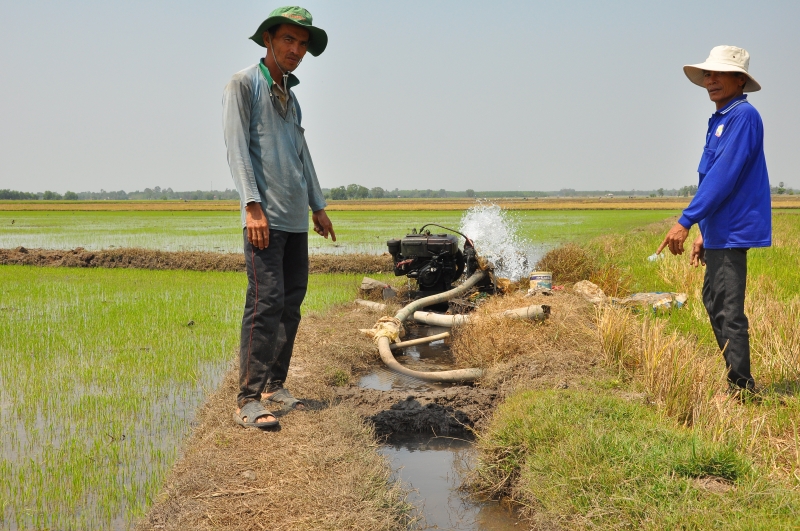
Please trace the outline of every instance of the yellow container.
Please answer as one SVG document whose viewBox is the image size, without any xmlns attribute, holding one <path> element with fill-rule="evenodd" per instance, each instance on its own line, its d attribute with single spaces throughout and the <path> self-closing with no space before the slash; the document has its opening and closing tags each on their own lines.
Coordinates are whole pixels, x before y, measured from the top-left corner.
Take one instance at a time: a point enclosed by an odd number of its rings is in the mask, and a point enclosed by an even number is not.
<svg viewBox="0 0 800 531">
<path fill-rule="evenodd" d="M 530 288 L 533 289 L 539 288 L 543 288 L 552 289 L 552 272 L 542 271 L 535 271 L 530 273 Z"/>
</svg>

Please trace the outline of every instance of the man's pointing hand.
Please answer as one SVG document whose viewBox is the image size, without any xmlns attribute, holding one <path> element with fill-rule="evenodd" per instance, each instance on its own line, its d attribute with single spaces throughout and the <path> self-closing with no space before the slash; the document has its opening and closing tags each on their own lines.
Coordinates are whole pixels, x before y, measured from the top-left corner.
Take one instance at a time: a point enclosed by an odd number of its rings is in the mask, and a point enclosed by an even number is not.
<svg viewBox="0 0 800 531">
<path fill-rule="evenodd" d="M 312 220 L 315 232 L 327 239 L 329 234 L 334 242 L 336 241 L 335 233 L 331 222 L 324 209 L 322 209 L 312 213 Z"/>
<path fill-rule="evenodd" d="M 665 247 L 669 247 L 670 252 L 674 255 L 683 254 L 684 250 L 684 243 L 688 236 L 689 230 L 681 225 L 680 223 L 676 223 L 669 231 L 664 240 L 659 247 L 656 254 L 660 254 Z"/>
</svg>

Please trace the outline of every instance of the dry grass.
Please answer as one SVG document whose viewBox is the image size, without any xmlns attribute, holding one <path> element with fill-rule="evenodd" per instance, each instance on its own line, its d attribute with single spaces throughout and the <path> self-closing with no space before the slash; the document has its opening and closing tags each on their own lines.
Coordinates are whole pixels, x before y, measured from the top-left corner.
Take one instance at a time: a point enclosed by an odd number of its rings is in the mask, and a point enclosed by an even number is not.
<svg viewBox="0 0 800 531">
<path fill-rule="evenodd" d="M 631 294 L 631 278 L 614 263 L 608 262 L 595 269 L 589 277 L 589 280 L 598 286 L 607 296 L 616 297 L 625 297 Z"/>
<path fill-rule="evenodd" d="M 597 268 L 597 262 L 588 252 L 581 247 L 575 244 L 568 244 L 558 247 L 547 252 L 539 261 L 536 265 L 536 269 L 542 271 L 548 271 L 552 272 L 554 284 L 573 283 L 583 280 L 588 280 L 592 274 Z"/>
<path fill-rule="evenodd" d="M 745 450 L 757 462 L 777 477 L 790 480 L 800 487 L 800 423 L 795 419 L 800 408 L 796 395 L 800 386 L 800 331 L 796 325 L 800 320 L 800 297 L 788 302 L 777 302 L 771 296 L 770 279 L 758 278 L 749 286 L 746 310 L 750 320 L 751 359 L 763 396 L 758 400 L 741 403 L 723 393 L 727 385 L 723 358 L 716 347 L 701 343 L 695 336 L 667 330 L 666 320 L 648 315 L 640 318 L 623 309 L 608 306 L 598 309 L 596 318 L 598 335 L 606 364 L 614 367 L 636 387 L 640 387 L 663 413 L 699 430 L 714 441 L 729 443 Z M 699 299 L 701 282 L 692 276 L 696 272 L 686 272 L 684 285 L 692 296 Z M 701 319 L 706 319 L 702 304 L 697 303 L 682 311 L 696 312 Z M 659 264 L 660 269 L 671 268 L 678 279 L 684 265 Z"/>
<path fill-rule="evenodd" d="M 764 287 L 768 280 L 760 279 L 753 285 L 746 302 L 747 314 L 751 324 L 751 348 L 753 360 L 759 370 L 759 377 L 777 386 L 784 386 L 792 383 L 797 386 L 800 375 L 800 305 L 800 298 L 785 302 L 777 301 L 769 296 L 769 288 Z"/>
<path fill-rule="evenodd" d="M 646 315 L 641 319 L 626 309 L 609 306 L 603 306 L 597 310 L 597 328 L 605 362 L 617 368 L 625 378 L 635 377 L 650 399 L 661 407 L 666 414 L 687 423 L 691 423 L 695 407 L 717 389 L 723 388 L 720 378 L 722 368 L 714 352 L 707 348 L 701 348 L 693 339 L 682 336 L 676 332 L 665 333 L 665 321 Z"/>
<path fill-rule="evenodd" d="M 508 198 L 489 198 L 488 200 L 507 210 L 668 210 L 679 210 L 688 206 L 688 199 L 678 198 L 660 198 L 611 199 L 589 198 L 540 198 L 536 199 Z M 400 210 L 415 211 L 438 210 L 464 210 L 476 204 L 477 199 L 461 198 L 453 198 L 429 199 L 396 199 L 331 201 L 325 210 L 332 211 Z"/>
<path fill-rule="evenodd" d="M 200 415 L 200 423 L 188 444 L 186 453 L 173 470 L 149 514 L 138 526 L 139 530 L 303 530 L 406 530 L 408 509 L 400 486 L 390 480 L 391 470 L 384 458 L 377 454 L 372 430 L 352 412 L 342 407 L 328 407 L 318 411 L 294 412 L 281 418 L 282 428 L 274 433 L 236 427 L 231 418 L 237 387 L 236 369 L 232 369 L 218 390 L 209 399 Z"/>
<path fill-rule="evenodd" d="M 332 308 L 323 314 L 313 313 L 304 317 L 295 347 L 292 365 L 304 375 L 309 376 L 298 382 L 300 391 L 310 396 L 316 396 L 323 400 L 332 400 L 334 396 L 332 385 L 346 385 L 354 374 L 378 362 L 380 358 L 376 347 L 372 340 L 359 333 L 359 329 L 371 328 L 382 315 L 390 315 L 394 313 L 391 305 L 384 313 L 354 304 Z"/>
<path fill-rule="evenodd" d="M 525 357 L 529 357 L 546 352 L 576 352 L 590 354 L 597 354 L 596 333 L 591 327 L 591 306 L 580 297 L 567 293 L 557 293 L 552 296 L 525 297 L 521 292 L 501 297 L 497 297 L 482 305 L 476 312 L 476 318 L 467 325 L 459 327 L 454 331 L 451 351 L 461 366 L 491 367 Z M 516 320 L 493 316 L 498 312 L 528 306 L 532 304 L 543 304 L 551 307 L 550 317 L 544 321 Z"/>
<path fill-rule="evenodd" d="M 558 284 L 569 284 L 585 280 L 589 280 L 599 286 L 606 295 L 617 297 L 627 296 L 630 292 L 630 278 L 616 265 L 612 262 L 601 263 L 591 252 L 576 244 L 566 244 L 548 251 L 536 265 L 536 269 L 542 271 L 551 271 L 553 275 L 553 283 Z"/>
<path fill-rule="evenodd" d="M 199 415 L 199 424 L 186 446 L 185 454 L 173 469 L 151 511 L 136 529 L 281 530 L 406 530 L 410 511 L 400 485 L 390 480 L 391 470 L 384 458 L 377 454 L 374 433 L 353 411 L 343 406 L 331 406 L 332 383 L 345 384 L 354 368 L 363 367 L 377 355 L 373 344 L 356 333 L 355 329 L 373 324 L 378 314 L 369 310 L 349 306 L 336 308 L 327 314 L 303 317 L 287 385 L 295 396 L 308 400 L 311 410 L 280 415 L 281 430 L 270 432 L 241 429 L 231 420 L 238 388 L 236 367 L 232 367 L 219 388 L 210 397 Z"/>
<path fill-rule="evenodd" d="M 771 471 L 772 475 L 800 486 L 800 422 L 795 420 L 798 409 L 797 398 L 782 393 L 795 393 L 799 375 L 797 350 L 791 350 L 782 331 L 790 327 L 789 344 L 796 342 L 797 304 L 793 302 L 791 311 L 763 317 L 761 321 L 752 320 L 751 336 L 753 340 L 752 359 L 766 393 L 763 399 L 742 403 L 722 392 L 728 386 L 722 357 L 717 349 L 702 345 L 693 337 L 665 331 L 665 322 L 649 316 L 641 320 L 622 309 L 607 307 L 598 310 L 598 331 L 606 363 L 618 368 L 656 404 L 662 413 L 698 430 L 715 442 L 725 442 L 743 450 L 757 463 Z"/>
</svg>

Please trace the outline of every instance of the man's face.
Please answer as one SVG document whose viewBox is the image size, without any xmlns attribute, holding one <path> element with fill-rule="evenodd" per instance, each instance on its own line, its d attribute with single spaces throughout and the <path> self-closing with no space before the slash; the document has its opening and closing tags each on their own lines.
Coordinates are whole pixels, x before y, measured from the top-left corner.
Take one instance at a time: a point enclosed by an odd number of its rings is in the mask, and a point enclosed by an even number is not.
<svg viewBox="0 0 800 531">
<path fill-rule="evenodd" d="M 307 51 L 310 37 L 309 32 L 301 27 L 291 24 L 281 24 L 274 35 L 271 39 L 273 51 L 276 60 L 281 69 L 285 71 L 294 71 L 297 67 Z M 266 47 L 270 47 L 270 37 L 268 32 L 264 32 L 263 36 Z"/>
<path fill-rule="evenodd" d="M 735 97 L 742 94 L 746 78 L 734 72 L 725 72 L 703 71 L 703 83 L 708 92 L 710 99 L 716 103 L 718 110 L 730 101 Z"/>
</svg>

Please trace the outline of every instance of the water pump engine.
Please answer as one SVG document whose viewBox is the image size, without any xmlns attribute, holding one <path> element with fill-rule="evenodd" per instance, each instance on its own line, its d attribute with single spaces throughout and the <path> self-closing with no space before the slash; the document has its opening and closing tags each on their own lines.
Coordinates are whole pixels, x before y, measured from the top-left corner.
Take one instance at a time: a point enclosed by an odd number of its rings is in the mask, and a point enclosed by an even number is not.
<svg viewBox="0 0 800 531">
<path fill-rule="evenodd" d="M 463 274 L 466 264 L 464 253 L 458 248 L 458 237 L 448 234 L 432 234 L 428 231 L 417 233 L 415 229 L 412 234 L 400 239 L 392 239 L 387 242 L 388 249 L 393 259 L 395 275 L 408 277 L 416 280 L 419 290 L 414 296 L 421 297 L 436 294 L 452 289 L 452 284 Z"/>
</svg>

